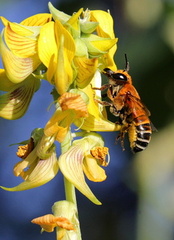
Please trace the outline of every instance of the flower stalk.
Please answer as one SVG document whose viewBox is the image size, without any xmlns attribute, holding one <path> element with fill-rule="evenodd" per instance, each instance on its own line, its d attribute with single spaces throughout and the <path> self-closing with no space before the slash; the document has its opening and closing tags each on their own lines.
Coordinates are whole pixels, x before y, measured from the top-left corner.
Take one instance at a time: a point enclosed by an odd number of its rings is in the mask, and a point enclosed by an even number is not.
<svg viewBox="0 0 174 240">
<path fill-rule="evenodd" d="M 73 203 L 75 208 L 76 214 L 77 219 L 78 217 L 78 210 L 76 197 L 75 188 L 73 184 L 67 179 L 64 176 L 64 181 L 65 197 L 67 201 Z M 66 136 L 65 140 L 61 143 L 61 152 L 62 154 L 66 152 L 71 147 L 72 143 L 72 136 L 71 131 L 69 131 Z M 81 236 L 80 221 L 78 221 L 76 227 L 77 239 L 80 240 L 81 240 Z M 57 228 L 56 234 L 59 235 L 59 232 Z"/>
<path fill-rule="evenodd" d="M 65 194 L 66 200 L 71 202 L 75 204 L 76 206 L 77 204 L 75 190 L 74 185 L 70 182 L 64 177 Z M 61 143 L 61 152 L 62 154 L 66 152 L 71 146 L 72 139 L 71 135 L 71 131 L 69 131 L 66 136 L 65 140 Z"/>
</svg>

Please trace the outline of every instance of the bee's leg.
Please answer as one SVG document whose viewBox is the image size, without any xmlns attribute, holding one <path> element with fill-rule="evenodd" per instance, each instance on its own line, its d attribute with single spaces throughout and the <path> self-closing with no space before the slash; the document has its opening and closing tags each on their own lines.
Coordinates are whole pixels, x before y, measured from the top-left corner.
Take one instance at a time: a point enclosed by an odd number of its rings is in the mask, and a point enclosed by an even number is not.
<svg viewBox="0 0 174 240">
<path fill-rule="evenodd" d="M 120 141 L 123 152 L 125 149 L 124 144 L 124 140 L 125 132 L 120 132 L 117 137 L 116 139 L 116 143 L 117 145 L 118 141 Z"/>
<path fill-rule="evenodd" d="M 106 84 L 102 85 L 100 88 L 94 87 L 91 88 L 94 90 L 98 90 L 102 91 L 108 88 L 109 88 L 110 84 Z"/>
<path fill-rule="evenodd" d="M 98 103 L 104 106 L 112 106 L 113 104 L 109 102 L 105 101 L 100 101 L 102 100 L 95 99 L 95 93 L 94 95 L 94 100 Z M 101 88 L 93 87 L 91 88 L 94 90 L 98 90 L 102 91 L 106 89 L 111 85 L 108 84 L 106 84 L 100 87 Z M 107 97 L 107 93 L 103 93 L 105 94 L 102 94 L 102 97 Z"/>
<path fill-rule="evenodd" d="M 96 102 L 104 106 L 113 106 L 113 103 L 112 103 L 105 101 L 101 101 L 97 99 L 94 99 Z"/>
<path fill-rule="evenodd" d="M 121 130 L 116 139 L 116 144 L 119 140 L 120 141 L 121 145 L 123 152 L 125 150 L 124 143 L 124 138 L 126 133 L 127 133 L 129 126 L 127 125 L 123 125 L 123 126 Z M 121 123 L 118 124 L 122 125 Z"/>
</svg>

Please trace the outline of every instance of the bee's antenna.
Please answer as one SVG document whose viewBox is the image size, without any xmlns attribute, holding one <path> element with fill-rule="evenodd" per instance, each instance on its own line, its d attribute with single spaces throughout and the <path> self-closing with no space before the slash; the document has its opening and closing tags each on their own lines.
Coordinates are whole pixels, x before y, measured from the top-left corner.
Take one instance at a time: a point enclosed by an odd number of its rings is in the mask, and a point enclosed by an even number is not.
<svg viewBox="0 0 174 240">
<path fill-rule="evenodd" d="M 129 62 L 127 58 L 127 54 L 125 54 L 125 58 L 126 64 L 124 71 L 128 72 L 130 68 Z"/>
</svg>

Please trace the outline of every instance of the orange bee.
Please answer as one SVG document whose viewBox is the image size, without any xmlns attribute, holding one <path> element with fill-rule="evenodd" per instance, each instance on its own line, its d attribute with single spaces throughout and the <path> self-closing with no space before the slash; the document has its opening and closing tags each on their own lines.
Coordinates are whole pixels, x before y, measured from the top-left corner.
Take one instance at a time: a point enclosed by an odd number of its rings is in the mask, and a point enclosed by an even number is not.
<svg viewBox="0 0 174 240">
<path fill-rule="evenodd" d="M 128 74 L 129 68 L 129 63 L 127 60 L 126 54 L 125 56 L 126 62 L 126 66 L 124 70 L 118 70 L 115 72 L 108 68 L 104 68 L 103 72 L 109 79 L 109 83 L 104 85 L 99 88 L 93 88 L 96 90 L 103 90 L 107 89 L 107 96 L 112 102 L 102 101 L 97 101 L 101 104 L 105 106 L 110 106 L 110 112 L 117 117 L 118 117 L 119 123 L 122 127 L 118 138 L 120 138 L 124 150 L 123 142 L 125 133 L 127 132 L 129 139 L 131 148 L 134 153 L 139 152 L 145 149 L 149 143 L 151 138 L 152 131 L 152 127 L 151 123 L 149 119 L 150 113 L 148 109 L 144 105 L 141 100 L 139 95 L 135 88 L 132 84 L 132 77 Z"/>
</svg>

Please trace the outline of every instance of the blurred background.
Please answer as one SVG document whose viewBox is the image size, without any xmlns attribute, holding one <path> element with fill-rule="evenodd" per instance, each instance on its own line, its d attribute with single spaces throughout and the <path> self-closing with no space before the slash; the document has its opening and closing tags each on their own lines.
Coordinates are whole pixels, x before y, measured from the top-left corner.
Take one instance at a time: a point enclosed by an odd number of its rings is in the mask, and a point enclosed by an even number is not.
<svg viewBox="0 0 174 240">
<path fill-rule="evenodd" d="M 114 27 L 116 35 L 119 39 L 115 60 L 118 68 L 124 68 L 125 64 L 124 54 L 127 54 L 130 65 L 130 74 L 137 89 L 143 101 L 151 112 L 151 120 L 158 131 L 153 134 L 151 142 L 144 152 L 133 155 L 130 150 L 128 142 L 126 140 L 126 151 L 122 151 L 120 144 L 115 144 L 116 133 L 102 133 L 107 145 L 110 149 L 111 162 L 106 170 L 108 178 L 104 183 L 89 183 L 93 192 L 102 203 L 102 206 L 96 206 L 78 192 L 77 196 L 83 240 L 102 240 L 106 239 L 113 240 L 174 240 L 174 119 L 174 30 L 174 0 L 109 0 L 105 1 L 99 0 L 92 1 L 70 0 L 51 0 L 54 6 L 70 15 L 81 7 L 91 9 L 109 10 L 115 21 Z M 52 181 L 41 187 L 21 192 L 7 192 L 0 189 L 0 239 L 15 240 L 42 240 L 48 240 L 55 239 L 54 233 L 46 233 L 40 234 L 40 227 L 29 222 L 34 218 L 51 212 L 51 207 L 55 201 L 64 199 L 63 182 L 60 172 Z M 17 185 L 22 180 L 13 176 L 13 166 L 19 160 L 16 156 L 16 146 L 9 147 L 10 144 L 20 142 L 29 138 L 31 131 L 37 127 L 43 127 L 52 114 L 52 110 L 46 110 L 52 101 L 50 93 L 52 89 L 46 81 L 42 81 L 41 89 L 35 94 L 28 111 L 22 119 L 11 121 L 0 119 L 0 185 L 10 187 Z M 0 15 L 5 17 L 11 21 L 18 22 L 34 14 L 48 12 L 47 0 L 0 0 Z"/>
</svg>

